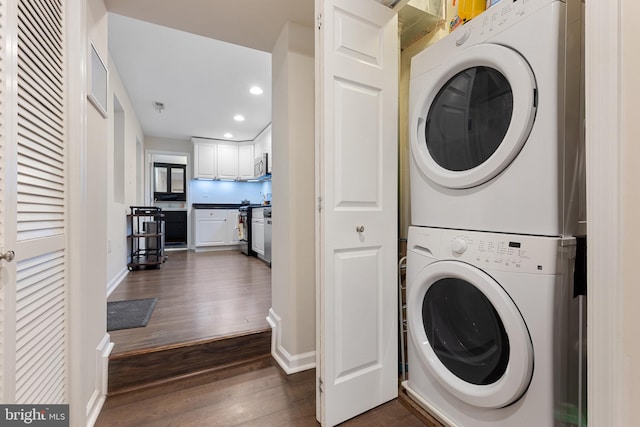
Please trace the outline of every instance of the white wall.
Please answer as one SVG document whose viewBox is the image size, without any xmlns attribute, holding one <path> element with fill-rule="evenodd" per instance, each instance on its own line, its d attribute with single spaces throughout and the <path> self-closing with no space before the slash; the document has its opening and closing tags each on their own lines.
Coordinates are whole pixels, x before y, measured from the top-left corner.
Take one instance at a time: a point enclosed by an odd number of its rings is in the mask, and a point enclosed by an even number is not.
<svg viewBox="0 0 640 427">
<path fill-rule="evenodd" d="M 102 116 L 90 103 L 86 102 L 87 113 L 86 132 L 86 149 L 84 156 L 86 163 L 85 187 L 86 191 L 85 210 L 79 220 L 85 222 L 81 227 L 88 232 L 82 238 L 81 248 L 72 247 L 70 256 L 80 258 L 82 288 L 83 292 L 81 306 L 71 307 L 75 312 L 74 317 L 82 322 L 82 337 L 71 337 L 80 341 L 81 355 L 80 360 L 70 360 L 72 364 L 81 364 L 84 375 L 82 383 L 82 401 L 87 407 L 82 409 L 82 413 L 89 418 L 96 416 L 106 392 L 106 373 L 109 340 L 106 331 L 106 302 L 107 264 L 107 230 L 108 208 L 106 195 L 107 191 L 107 149 L 109 145 L 108 132 L 109 121 Z M 102 0 L 86 0 L 86 25 L 88 38 L 105 61 L 108 56 L 107 45 L 107 13 Z M 84 423 L 73 421 L 73 425 L 84 425 Z"/>
<path fill-rule="evenodd" d="M 272 308 L 268 319 L 274 328 L 272 353 L 282 368 L 289 373 L 311 368 L 315 365 L 315 210 L 315 195 L 314 89 L 314 29 L 288 22 L 281 33 L 272 53 L 273 130 L 272 139 L 273 163 L 277 165 L 272 174 L 273 208 L 273 235 L 278 237 L 273 242 L 272 267 Z"/>
<path fill-rule="evenodd" d="M 142 200 L 137 200 L 137 168 L 136 141 L 144 140 L 144 135 L 126 90 L 121 80 L 114 62 L 109 55 L 108 65 L 109 73 L 109 80 L 108 109 L 110 113 L 107 122 L 107 130 L 108 140 L 105 154 L 107 161 L 105 175 L 107 189 L 105 194 L 107 202 L 107 235 L 106 239 L 107 253 L 107 290 L 111 292 L 127 272 L 126 214 L 129 213 L 129 207 L 133 205 L 139 205 Z M 124 138 L 124 165 L 117 165 L 114 158 L 114 146 L 115 142 L 114 127 L 114 94 L 122 108 L 121 114 L 124 119 L 124 125 L 121 133 Z M 120 201 L 116 200 L 116 192 L 114 186 L 114 174 L 120 174 L 120 182 L 124 184 L 124 198 Z"/>
</svg>

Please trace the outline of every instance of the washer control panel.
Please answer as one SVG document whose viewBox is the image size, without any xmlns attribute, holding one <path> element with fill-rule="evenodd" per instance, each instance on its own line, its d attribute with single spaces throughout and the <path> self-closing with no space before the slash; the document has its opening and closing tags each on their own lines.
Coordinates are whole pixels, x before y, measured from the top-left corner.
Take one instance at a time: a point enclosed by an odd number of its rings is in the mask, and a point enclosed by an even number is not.
<svg viewBox="0 0 640 427">
<path fill-rule="evenodd" d="M 575 256 L 575 238 L 548 237 L 482 232 L 421 227 L 411 227 L 409 234 L 410 238 L 409 242 L 410 248 L 421 250 L 439 260 L 455 260 L 462 261 L 487 270 L 494 270 L 520 272 L 536 274 L 557 274 L 567 263 L 563 261 Z"/>
<path fill-rule="evenodd" d="M 568 254 L 564 250 L 566 245 L 575 246 L 574 238 L 569 242 L 565 239 L 550 237 L 544 237 L 490 233 L 471 232 L 451 230 L 443 230 L 444 235 L 442 241 L 444 252 L 454 259 L 458 259 L 486 269 L 498 269 L 504 271 L 515 271 L 533 273 L 555 274 L 562 263 L 558 262 Z"/>
</svg>

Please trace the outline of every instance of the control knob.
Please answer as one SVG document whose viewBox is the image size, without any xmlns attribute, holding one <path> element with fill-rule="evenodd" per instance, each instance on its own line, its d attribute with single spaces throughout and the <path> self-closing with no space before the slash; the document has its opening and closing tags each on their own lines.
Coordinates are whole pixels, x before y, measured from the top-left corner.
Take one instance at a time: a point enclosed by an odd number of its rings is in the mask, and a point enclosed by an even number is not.
<svg viewBox="0 0 640 427">
<path fill-rule="evenodd" d="M 454 238 L 452 242 L 452 249 L 455 254 L 463 254 L 467 249 L 467 243 L 465 239 L 463 238 Z"/>
</svg>

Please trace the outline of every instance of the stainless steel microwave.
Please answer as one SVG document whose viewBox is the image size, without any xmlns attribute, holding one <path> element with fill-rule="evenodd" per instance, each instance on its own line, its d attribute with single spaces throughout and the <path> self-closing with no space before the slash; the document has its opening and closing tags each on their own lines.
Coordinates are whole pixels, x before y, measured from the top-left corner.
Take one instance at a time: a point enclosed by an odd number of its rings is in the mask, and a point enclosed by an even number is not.
<svg viewBox="0 0 640 427">
<path fill-rule="evenodd" d="M 254 178 L 262 178 L 268 174 L 268 154 L 264 152 L 260 157 L 256 158 L 254 165 Z"/>
</svg>

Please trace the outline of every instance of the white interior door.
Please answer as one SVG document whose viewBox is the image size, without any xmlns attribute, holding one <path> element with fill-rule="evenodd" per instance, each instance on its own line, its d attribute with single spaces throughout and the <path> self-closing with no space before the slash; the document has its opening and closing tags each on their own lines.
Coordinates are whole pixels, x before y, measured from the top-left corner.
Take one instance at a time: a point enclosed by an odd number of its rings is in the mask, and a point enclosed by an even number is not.
<svg viewBox="0 0 640 427">
<path fill-rule="evenodd" d="M 2 51 L 6 53 L 1 58 L 2 104 L 2 156 L 0 162 L 2 173 L 2 251 L 15 250 L 15 258 L 10 264 L 3 261 L 0 267 L 2 288 L 0 341 L 2 385 L 0 400 L 5 403 L 56 404 L 68 402 L 67 385 L 67 332 L 66 299 L 67 263 L 66 236 L 67 225 L 66 158 L 66 80 L 64 25 L 65 3 L 61 0 L 38 2 L 18 0 L 0 3 Z"/>
<path fill-rule="evenodd" d="M 319 344 L 318 417 L 323 425 L 332 426 L 397 397 L 397 287 L 397 119 L 398 53 L 397 20 L 394 11 L 371 0 L 317 0 L 316 55 L 318 159 L 317 184 L 320 201 L 318 220 L 318 317 Z"/>
</svg>

